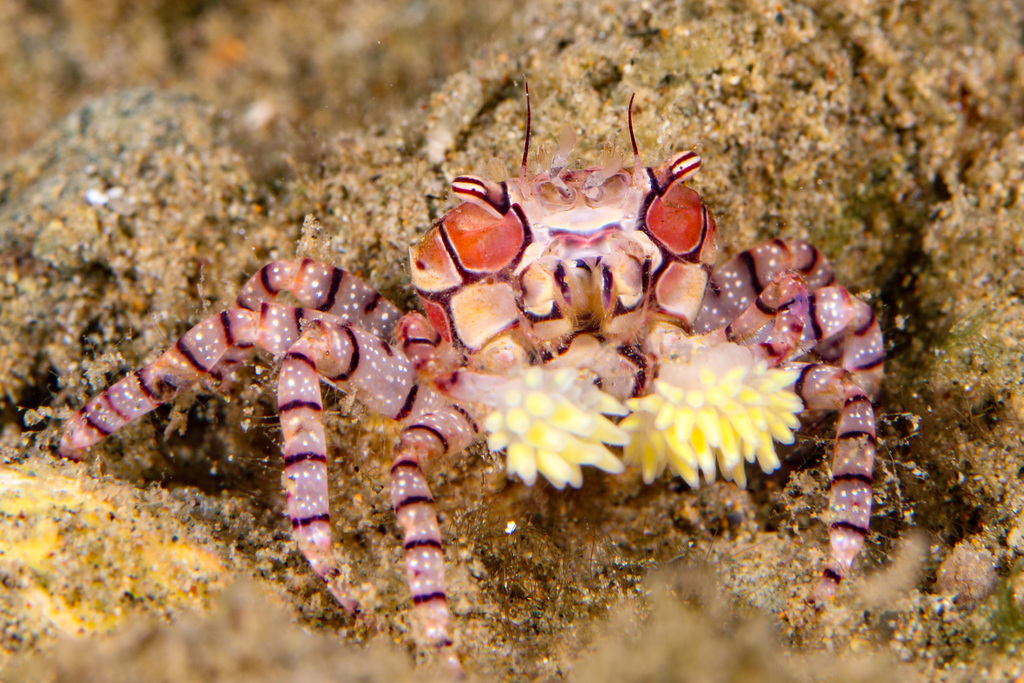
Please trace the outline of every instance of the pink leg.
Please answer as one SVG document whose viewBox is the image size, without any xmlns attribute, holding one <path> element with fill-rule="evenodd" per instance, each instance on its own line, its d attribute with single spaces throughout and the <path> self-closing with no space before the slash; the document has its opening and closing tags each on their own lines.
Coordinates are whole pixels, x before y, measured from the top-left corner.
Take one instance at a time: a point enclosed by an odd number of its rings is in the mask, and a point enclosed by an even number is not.
<svg viewBox="0 0 1024 683">
<path fill-rule="evenodd" d="M 810 292 L 832 284 L 834 276 L 831 266 L 818 249 L 803 241 L 774 239 L 736 255 L 725 263 L 715 268 L 699 315 L 694 324 L 694 331 L 701 334 L 721 328 L 734 321 L 754 304 L 759 295 L 782 272 L 792 270 L 799 274 Z"/>
<path fill-rule="evenodd" d="M 794 388 L 809 411 L 840 411 L 833 457 L 830 514 L 830 560 L 810 598 L 817 603 L 831 596 L 861 548 L 869 527 L 876 432 L 872 402 L 878 400 L 885 346 L 872 308 L 833 283 L 832 270 L 818 250 L 805 243 L 773 240 L 741 254 L 714 271 L 711 288 L 695 327 L 699 330 L 723 329 L 728 340 L 756 347 L 770 364 L 801 371 Z M 790 363 L 806 353 L 823 363 Z"/>
<path fill-rule="evenodd" d="M 417 383 L 409 360 L 389 350 L 380 340 L 357 328 L 315 320 L 285 354 L 280 379 L 279 402 L 284 440 L 289 514 L 299 546 L 319 575 L 324 579 L 341 604 L 352 611 L 359 610 L 333 559 L 328 500 L 325 440 L 321 418 L 322 408 L 319 380 L 321 376 L 354 393 L 374 411 L 407 423 L 392 465 L 392 502 L 405 539 L 407 574 L 418 627 L 417 644 L 440 651 L 443 659 L 455 669 L 459 668 L 448 629 L 449 617 L 445 592 L 443 551 L 433 500 L 419 463 L 463 449 L 475 440 L 478 432 L 471 417 L 455 408 L 442 408 L 444 400 L 435 390 Z"/>
<path fill-rule="evenodd" d="M 278 261 L 269 263 L 252 276 L 238 295 L 237 304 L 240 308 L 257 311 L 262 303 L 273 302 L 281 291 L 289 291 L 306 307 L 327 314 L 340 321 L 352 323 L 383 339 L 389 339 L 401 314 L 397 308 L 357 277 L 342 269 L 309 259 Z"/>
<path fill-rule="evenodd" d="M 472 417 L 453 407 L 421 416 L 406 428 L 396 451 L 391 470 L 391 499 L 399 524 L 403 530 L 407 578 L 414 606 L 414 616 L 418 631 L 415 636 L 418 645 L 438 650 L 441 659 L 452 671 L 462 672 L 449 631 L 450 613 L 446 602 L 444 557 L 433 497 L 421 467 L 422 463 L 463 449 L 477 439 L 477 427 Z"/>
<path fill-rule="evenodd" d="M 803 365 L 795 387 L 809 411 L 840 410 L 833 456 L 830 513 L 830 559 L 810 597 L 811 602 L 819 603 L 831 597 L 837 585 L 846 574 L 860 550 L 869 529 L 876 436 L 874 412 L 871 399 L 850 372 L 820 363 Z"/>
<path fill-rule="evenodd" d="M 154 362 L 127 376 L 91 400 L 66 423 L 59 450 L 60 456 L 75 460 L 81 459 L 81 451 L 170 400 L 204 375 L 224 367 L 226 355 L 228 363 L 234 362 L 230 354 L 245 353 L 256 342 L 260 315 L 244 310 L 232 309 L 208 318 L 190 330 Z"/>
</svg>

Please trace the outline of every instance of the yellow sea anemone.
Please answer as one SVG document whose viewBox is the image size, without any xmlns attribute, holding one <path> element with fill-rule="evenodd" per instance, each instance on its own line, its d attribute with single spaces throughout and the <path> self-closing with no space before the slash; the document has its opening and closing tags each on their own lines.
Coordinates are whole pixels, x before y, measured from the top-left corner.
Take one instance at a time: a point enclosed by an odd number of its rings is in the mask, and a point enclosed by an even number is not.
<svg viewBox="0 0 1024 683">
<path fill-rule="evenodd" d="M 574 369 L 549 369 L 533 366 L 494 394 L 495 410 L 484 419 L 483 426 L 489 433 L 487 445 L 493 451 L 507 449 L 507 472 L 518 476 L 529 486 L 536 481 L 538 471 L 560 490 L 567 484 L 578 488 L 582 483 L 581 465 L 590 465 L 611 473 L 621 473 L 625 466 L 604 444 L 624 446 L 629 440 L 628 434 L 603 415 L 625 415 L 628 411 L 623 405 L 594 385 L 593 381 Z"/>
<path fill-rule="evenodd" d="M 644 481 L 650 483 L 668 467 L 693 487 L 698 487 L 701 471 L 708 482 L 715 480 L 716 462 L 724 478 L 742 486 L 746 483 L 743 461 L 758 462 L 764 472 L 772 472 L 780 465 L 773 442 L 794 443 L 793 430 L 800 426 L 796 414 L 803 409 L 802 401 L 789 388 L 797 378 L 798 372 L 768 368 L 764 361 L 756 361 L 751 349 L 735 344 L 727 343 L 698 349 L 686 361 L 672 360 L 663 364 L 651 394 L 625 402 L 633 412 L 618 425 L 631 434 L 632 440 L 625 449 L 625 461 L 640 464 Z"/>
</svg>

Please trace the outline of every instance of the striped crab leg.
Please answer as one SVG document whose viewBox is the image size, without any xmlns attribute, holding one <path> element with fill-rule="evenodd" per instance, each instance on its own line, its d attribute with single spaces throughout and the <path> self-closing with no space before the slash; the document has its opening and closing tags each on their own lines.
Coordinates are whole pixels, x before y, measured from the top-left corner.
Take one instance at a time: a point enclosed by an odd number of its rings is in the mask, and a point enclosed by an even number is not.
<svg viewBox="0 0 1024 683">
<path fill-rule="evenodd" d="M 462 450 L 478 437 L 475 422 L 467 413 L 444 405 L 444 399 L 434 390 L 419 383 L 410 361 L 373 336 L 357 328 L 320 320 L 311 323 L 285 354 L 279 383 L 279 409 L 284 437 L 285 473 L 289 515 L 300 549 L 340 602 L 353 612 L 359 609 L 332 558 L 328 501 L 325 439 L 321 417 L 322 407 L 319 380 L 321 376 L 355 394 L 369 409 L 406 424 L 391 469 L 391 501 L 404 536 L 407 577 L 414 605 L 417 644 L 440 652 L 442 659 L 455 670 L 460 669 L 448 628 L 450 617 L 445 590 L 443 548 L 433 499 L 421 467 L 422 462 Z"/>
<path fill-rule="evenodd" d="M 698 334 L 722 328 L 736 320 L 755 303 L 757 299 L 779 274 L 789 270 L 799 274 L 808 290 L 812 291 L 832 284 L 835 278 L 830 264 L 817 248 L 803 241 L 774 239 L 738 254 L 728 261 L 714 268 L 694 329 Z"/>
<path fill-rule="evenodd" d="M 478 428 L 473 417 L 463 410 L 451 406 L 416 418 L 404 430 L 391 467 L 391 502 L 403 532 L 407 579 L 414 607 L 414 621 L 418 630 L 414 637 L 418 644 L 436 650 L 442 663 L 455 673 L 462 673 L 449 630 L 450 615 L 445 587 L 445 568 L 443 550 L 434 501 L 422 469 L 423 463 L 460 451 L 478 439 Z"/>
<path fill-rule="evenodd" d="M 311 259 L 306 258 L 289 261 L 274 261 L 264 266 L 250 278 L 237 297 L 238 307 L 258 312 L 262 303 L 274 301 L 281 291 L 287 291 L 294 295 L 303 306 L 326 314 L 339 321 L 349 322 L 385 340 L 391 337 L 394 327 L 401 316 L 400 311 L 379 293 L 348 271 Z"/>
<path fill-rule="evenodd" d="M 60 456 L 75 460 L 81 459 L 81 451 L 95 444 L 130 423 L 166 403 L 204 377 L 223 374 L 224 370 L 236 365 L 255 347 L 260 347 L 278 356 L 299 338 L 301 321 L 323 316 L 319 311 L 263 302 L 256 311 L 235 308 L 210 316 L 188 331 L 156 360 L 122 379 L 92 399 L 69 419 L 65 426 L 59 450 Z"/>
<path fill-rule="evenodd" d="M 835 284 L 831 268 L 817 249 L 805 243 L 772 240 L 731 259 L 712 274 L 712 283 L 696 326 L 705 329 L 722 329 L 729 339 L 756 346 L 770 364 L 801 371 L 793 388 L 809 411 L 840 411 L 833 456 L 830 513 L 830 559 L 810 599 L 818 603 L 831 596 L 863 545 L 869 526 L 872 498 L 871 489 L 876 440 L 876 427 L 873 404 L 879 396 L 884 356 L 883 336 L 872 308 Z M 821 359 L 823 363 L 795 363 L 786 361 L 807 351 Z"/>
<path fill-rule="evenodd" d="M 69 419 L 64 428 L 59 451 L 62 457 L 80 461 L 82 451 L 173 398 L 203 376 L 220 370 L 228 363 L 237 362 L 232 354 L 247 353 L 257 341 L 261 314 L 239 309 L 229 309 L 206 319 L 188 331 L 155 361 L 130 374 L 92 399 Z"/>
<path fill-rule="evenodd" d="M 855 374 L 830 365 L 812 363 L 786 365 L 801 371 L 794 388 L 810 411 L 839 411 L 832 466 L 830 504 L 830 559 L 810 597 L 811 602 L 820 603 L 831 597 L 862 547 L 869 528 L 872 499 L 873 468 L 876 444 L 876 426 L 872 397 L 857 383 Z"/>
</svg>

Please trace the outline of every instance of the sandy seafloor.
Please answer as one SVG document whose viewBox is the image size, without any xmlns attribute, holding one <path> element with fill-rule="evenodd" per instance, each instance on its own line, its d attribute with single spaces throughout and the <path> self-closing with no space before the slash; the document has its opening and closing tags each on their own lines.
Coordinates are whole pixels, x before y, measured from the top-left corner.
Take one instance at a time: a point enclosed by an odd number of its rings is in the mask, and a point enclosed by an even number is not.
<svg viewBox="0 0 1024 683">
<path fill-rule="evenodd" d="M 636 136 L 647 164 L 693 146 L 705 160 L 695 184 L 718 218 L 723 258 L 770 236 L 810 239 L 832 258 L 841 282 L 876 307 L 889 348 L 871 534 L 852 576 L 825 610 L 804 603 L 826 553 L 825 509 L 830 427 L 805 436 L 779 475 L 751 477 L 747 491 L 721 482 L 692 491 L 680 483 L 589 473 L 582 490 L 563 492 L 506 481 L 500 458 L 476 447 L 429 471 L 442 518 L 456 630 L 467 671 L 483 680 L 1014 681 L 1024 676 L 1024 455 L 1022 447 L 1024 320 L 1024 10 L 1018 2 L 522 2 L 461 9 L 442 2 L 262 3 L 93 4 L 0 5 L 0 679 L 58 681 L 425 680 L 434 674 L 414 668 L 400 542 L 387 499 L 389 428 L 336 394 L 329 398 L 335 531 L 372 623 L 350 624 L 292 546 L 282 508 L 272 359 L 263 358 L 231 387 L 186 396 L 97 446 L 80 466 L 53 457 L 62 418 L 129 369 L 151 360 L 190 325 L 229 304 L 246 277 L 268 259 L 310 255 L 351 269 L 405 309 L 414 306 L 405 269 L 407 246 L 452 204 L 446 185 L 455 175 L 516 172 L 524 131 L 523 75 L 530 79 L 537 165 L 547 158 L 566 122 L 577 132 L 576 164 L 597 163 L 607 147 L 627 148 L 626 103 L 634 92 Z"/>
</svg>

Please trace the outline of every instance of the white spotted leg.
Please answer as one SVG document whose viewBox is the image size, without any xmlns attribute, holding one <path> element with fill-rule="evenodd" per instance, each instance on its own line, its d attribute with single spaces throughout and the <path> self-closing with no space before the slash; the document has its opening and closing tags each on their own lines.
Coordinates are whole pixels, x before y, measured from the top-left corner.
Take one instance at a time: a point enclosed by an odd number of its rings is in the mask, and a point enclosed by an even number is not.
<svg viewBox="0 0 1024 683">
<path fill-rule="evenodd" d="M 876 441 L 876 426 L 871 396 L 856 382 L 853 374 L 840 368 L 821 364 L 806 364 L 801 367 L 795 389 L 809 411 L 840 411 L 833 454 L 829 516 L 830 544 L 830 557 L 819 582 L 810 595 L 810 602 L 821 603 L 833 595 L 836 587 L 846 575 L 863 544 L 869 529 L 872 503 L 872 488 Z"/>
<path fill-rule="evenodd" d="M 872 500 L 871 491 L 876 440 L 876 426 L 873 404 L 879 397 L 884 358 L 884 343 L 873 309 L 836 284 L 830 265 L 816 248 L 803 242 L 775 239 L 744 252 L 714 270 L 711 285 L 695 327 L 698 331 L 721 330 L 727 339 L 753 347 L 772 365 L 800 371 L 794 389 L 809 411 L 840 412 L 833 455 L 830 512 L 830 558 L 810 599 L 818 603 L 832 596 L 837 585 L 848 572 L 868 533 Z M 807 353 L 822 362 L 810 363 L 791 362 Z"/>
<path fill-rule="evenodd" d="M 321 377 L 344 390 L 355 394 L 368 408 L 405 425 L 393 462 L 391 500 L 404 537 L 407 577 L 414 606 L 415 642 L 423 649 L 438 651 L 442 660 L 455 671 L 460 669 L 450 634 L 441 537 L 432 496 L 420 464 L 463 449 L 478 437 L 473 417 L 457 408 L 445 406 L 446 401 L 435 389 L 419 384 L 410 360 L 361 328 L 317 319 L 307 324 L 300 338 L 284 354 L 278 396 L 284 442 L 287 509 L 297 543 L 315 571 L 321 576 L 340 603 L 354 613 L 359 609 L 333 558 L 329 511 L 325 437 L 322 421 Z"/>
<path fill-rule="evenodd" d="M 401 315 L 400 311 L 379 293 L 349 271 L 307 258 L 290 261 L 274 261 L 264 266 L 248 280 L 237 297 L 237 306 L 258 312 L 262 303 L 273 302 L 283 290 L 294 295 L 304 307 L 323 313 L 329 319 L 352 323 L 382 339 L 389 339 Z"/>
<path fill-rule="evenodd" d="M 200 378 L 234 364 L 256 344 L 259 337 L 260 314 L 240 309 L 231 309 L 205 319 L 176 341 L 174 345 L 153 362 L 125 377 L 91 400 L 65 423 L 58 454 L 65 458 L 81 460 L 81 451 L 169 401 Z"/>
<path fill-rule="evenodd" d="M 391 469 L 391 502 L 403 532 L 407 579 L 414 607 L 415 639 L 420 646 L 436 650 L 441 661 L 453 672 L 462 673 L 449 628 L 450 616 L 445 585 L 445 565 L 441 538 L 434 501 L 422 469 L 423 464 L 447 454 L 458 452 L 477 439 L 478 429 L 475 420 L 461 409 L 452 406 L 416 418 L 403 432 Z"/>
</svg>

